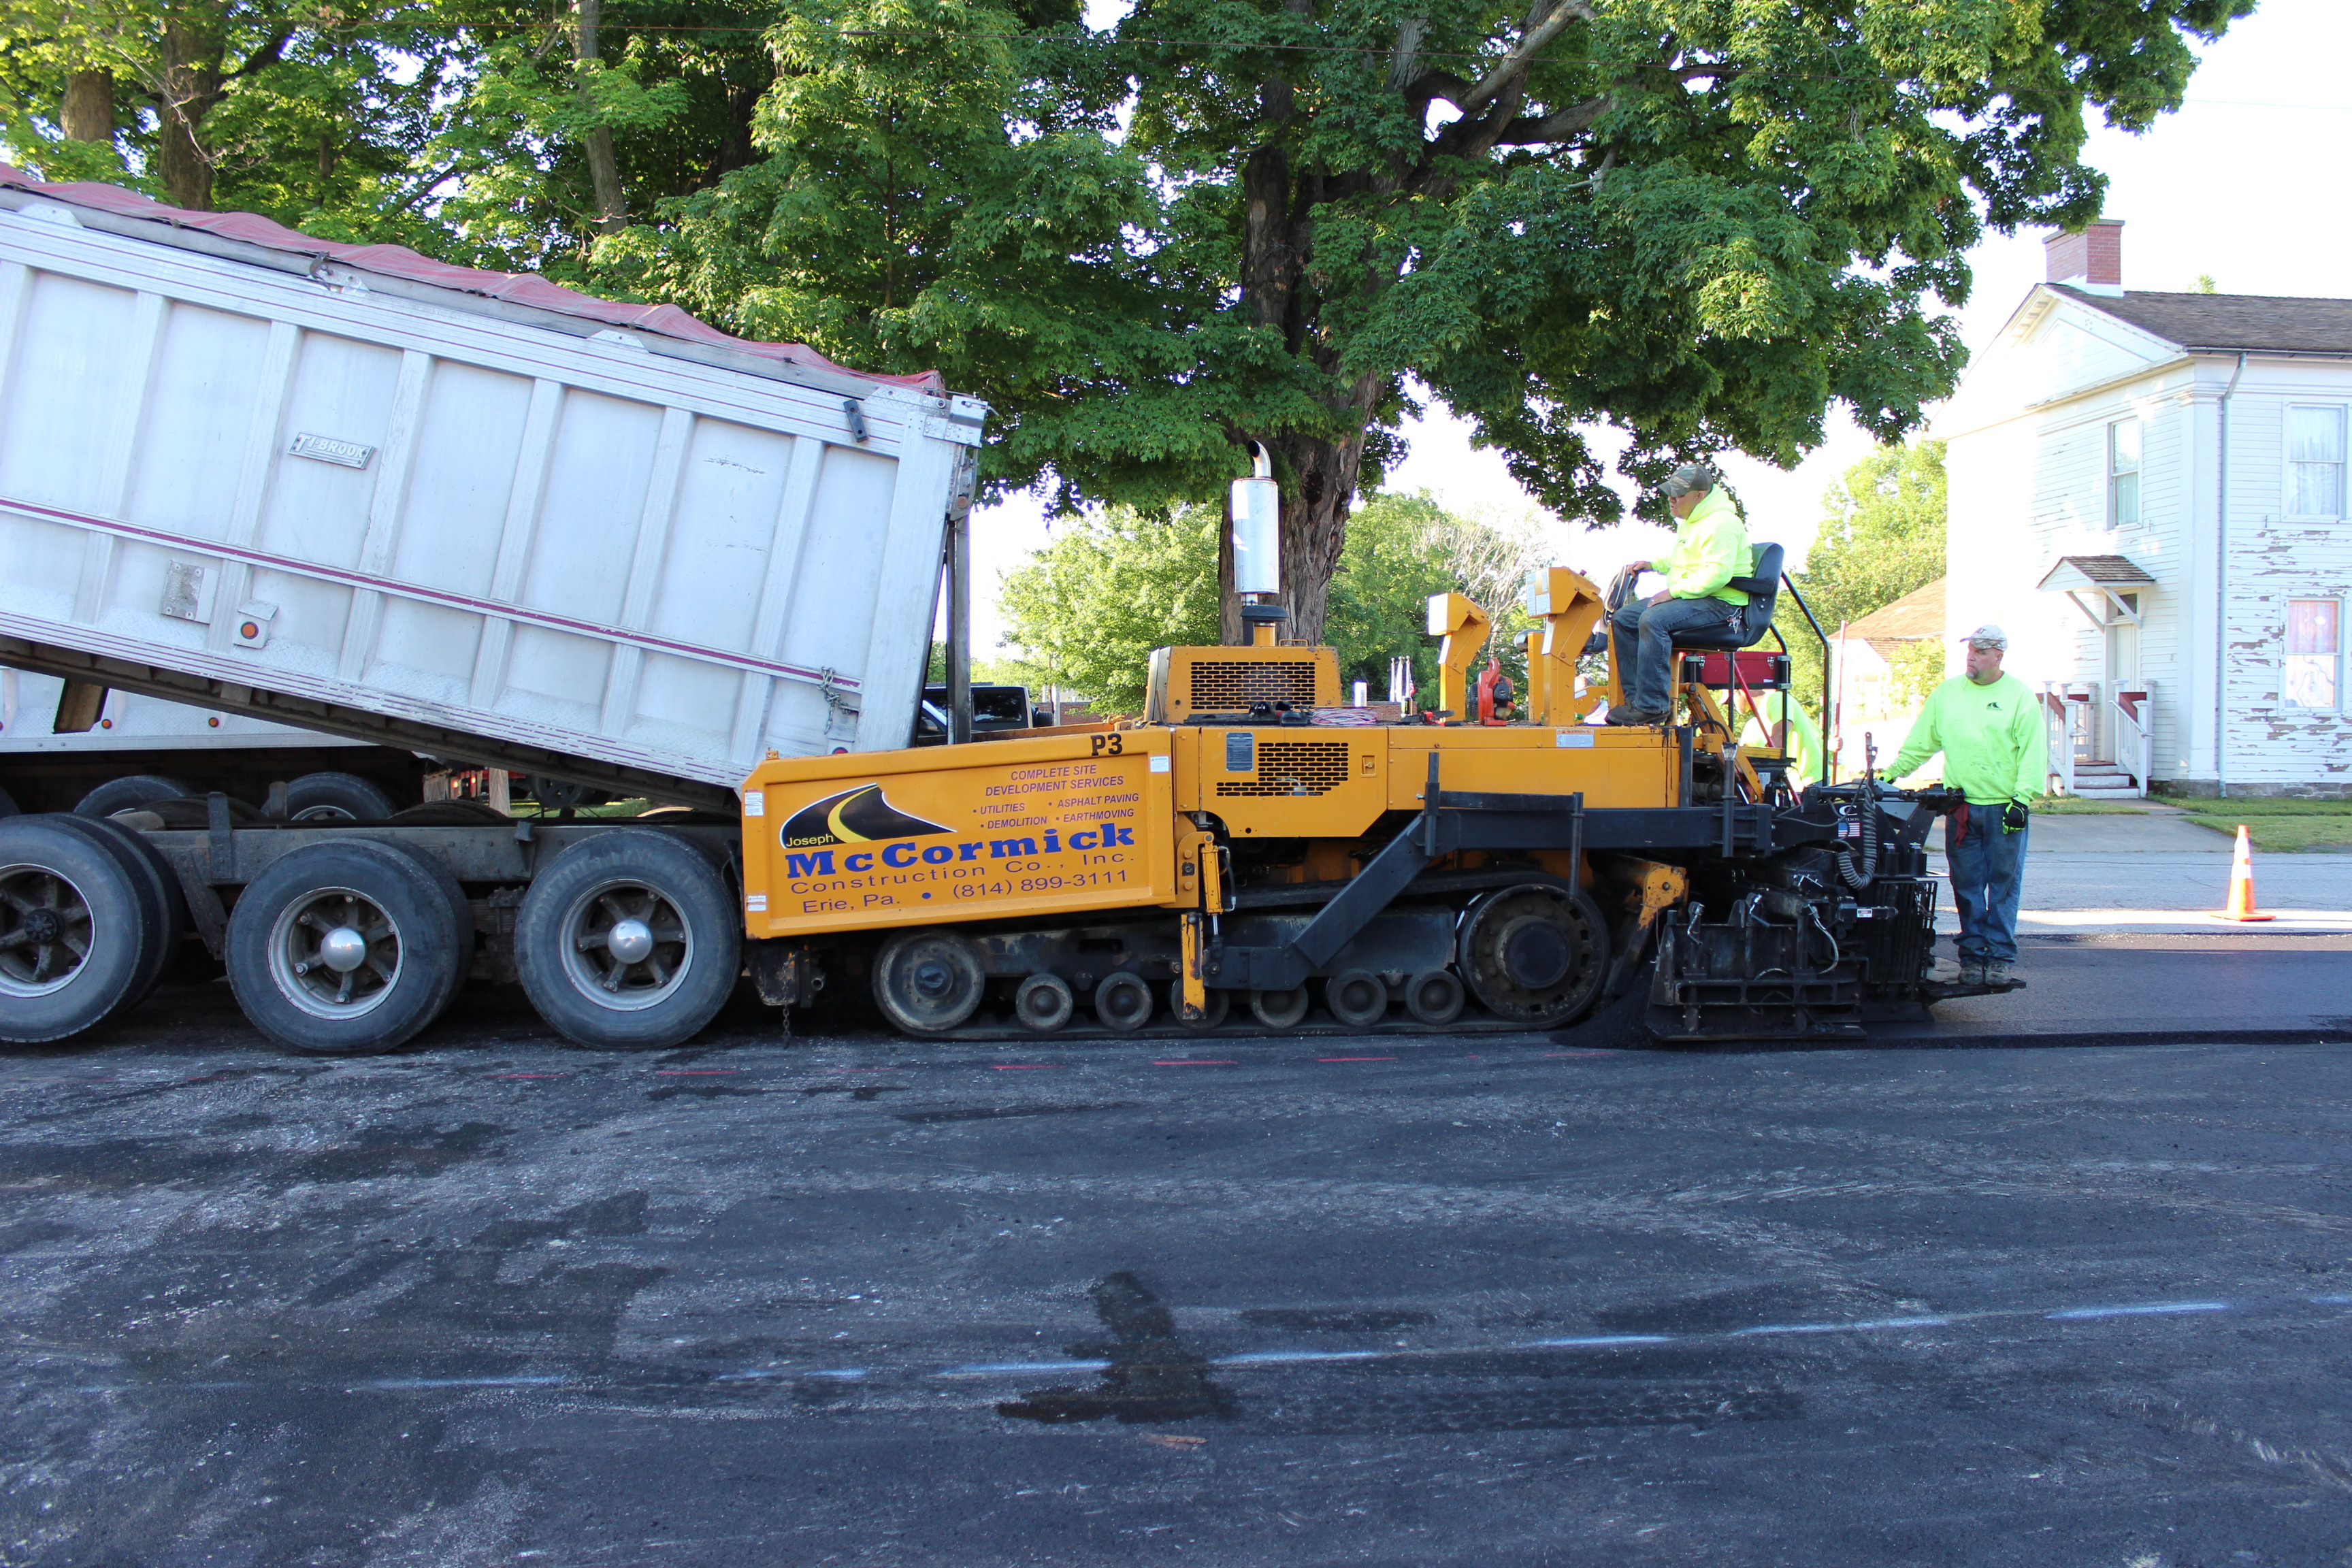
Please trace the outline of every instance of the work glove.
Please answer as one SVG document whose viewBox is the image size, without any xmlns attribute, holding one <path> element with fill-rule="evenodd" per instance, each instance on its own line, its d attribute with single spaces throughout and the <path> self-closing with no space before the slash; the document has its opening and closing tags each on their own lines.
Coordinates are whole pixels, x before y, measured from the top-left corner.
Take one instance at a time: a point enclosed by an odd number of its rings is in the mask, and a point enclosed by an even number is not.
<svg viewBox="0 0 2352 1568">
<path fill-rule="evenodd" d="M 2024 802 L 2013 800 L 2004 809 L 2002 816 L 2002 826 L 2004 833 L 2012 834 L 2023 831 L 2028 825 L 2029 810 Z"/>
</svg>

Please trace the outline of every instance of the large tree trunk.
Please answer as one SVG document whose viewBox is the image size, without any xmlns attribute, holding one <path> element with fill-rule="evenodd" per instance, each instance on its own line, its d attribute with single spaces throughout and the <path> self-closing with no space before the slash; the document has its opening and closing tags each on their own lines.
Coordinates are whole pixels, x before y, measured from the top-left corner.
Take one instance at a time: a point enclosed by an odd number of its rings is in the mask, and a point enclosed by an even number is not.
<svg viewBox="0 0 2352 1568">
<path fill-rule="evenodd" d="M 1288 83 L 1275 78 L 1260 85 L 1260 118 L 1268 140 L 1251 153 L 1243 166 L 1244 234 L 1240 273 L 1243 300 L 1253 325 L 1282 330 L 1287 352 L 1336 376 L 1341 356 L 1319 322 L 1320 305 L 1306 278 L 1317 237 L 1315 210 L 1321 202 L 1370 194 L 1444 201 L 1455 186 L 1451 163 L 1486 157 L 1523 105 L 1527 62 L 1573 17 L 1594 15 L 1586 0 L 1532 0 L 1515 55 L 1461 100 L 1470 110 L 1412 157 L 1400 150 L 1387 168 L 1337 173 L 1309 164 L 1294 165 L 1282 143 L 1283 125 L 1296 112 L 1296 94 Z M 1340 560 L 1370 422 L 1384 384 L 1378 376 L 1361 375 L 1325 397 L 1339 439 L 1277 434 L 1267 442 L 1285 465 L 1280 555 L 1289 637 L 1312 644 L 1322 640 L 1330 580 Z M 1389 66 L 1388 88 L 1412 95 L 1425 23 L 1402 21 Z M 1396 283 L 1400 272 L 1374 267 L 1365 273 L 1360 302 L 1368 304 Z M 1604 98 L 1570 111 L 1576 130 L 1592 122 L 1605 105 Z M 1312 15 L 1311 0 L 1286 0 L 1287 10 L 1300 17 Z M 1238 618 L 1228 583 L 1221 583 L 1228 624 Z"/>
<path fill-rule="evenodd" d="M 115 81 L 110 68 L 74 70 L 68 77 L 61 108 L 61 125 L 67 140 L 111 145 L 116 131 L 114 107 Z"/>
<path fill-rule="evenodd" d="M 167 15 L 162 31 L 162 90 L 159 96 L 157 169 L 172 205 L 194 211 L 210 210 L 215 168 L 198 137 L 203 118 L 219 100 L 223 87 L 219 45 L 184 14 Z"/>
<path fill-rule="evenodd" d="M 597 216 L 594 226 L 601 235 L 618 234 L 627 226 L 625 204 L 611 131 L 600 125 L 588 133 L 585 142 Z M 598 59 L 601 0 L 577 0 L 576 59 L 582 63 Z"/>
<path fill-rule="evenodd" d="M 1321 640 L 1330 578 L 1339 560 L 1378 382 L 1363 376 L 1331 399 L 1331 412 L 1347 434 L 1337 441 L 1296 434 L 1261 437 L 1282 461 L 1281 562 L 1286 637 L 1312 644 Z M 1242 265 L 1243 296 L 1254 324 L 1283 331 L 1289 353 L 1309 358 L 1328 374 L 1337 366 L 1337 353 L 1317 342 L 1310 301 L 1302 299 L 1301 280 L 1314 245 L 1316 198 L 1326 183 L 1315 170 L 1296 174 L 1278 145 L 1255 151 L 1244 167 L 1244 232 Z M 1286 102 L 1289 89 L 1270 84 L 1262 96 L 1270 105 Z"/>
</svg>

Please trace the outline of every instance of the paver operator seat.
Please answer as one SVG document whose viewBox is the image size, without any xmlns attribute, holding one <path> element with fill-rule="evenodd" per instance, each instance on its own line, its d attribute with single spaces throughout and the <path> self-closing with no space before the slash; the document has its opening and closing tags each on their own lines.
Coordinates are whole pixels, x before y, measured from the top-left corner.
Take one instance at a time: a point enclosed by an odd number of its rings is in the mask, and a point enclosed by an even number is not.
<svg viewBox="0 0 2352 1568">
<path fill-rule="evenodd" d="M 1751 568 L 1748 575 L 1730 577 L 1727 585 L 1749 595 L 1738 619 L 1727 623 L 1717 632 L 1695 631 L 1677 633 L 1672 641 L 1675 650 L 1734 652 L 1750 647 L 1766 636 L 1772 623 L 1782 572 L 1784 551 L 1777 542 L 1751 545 Z"/>
</svg>

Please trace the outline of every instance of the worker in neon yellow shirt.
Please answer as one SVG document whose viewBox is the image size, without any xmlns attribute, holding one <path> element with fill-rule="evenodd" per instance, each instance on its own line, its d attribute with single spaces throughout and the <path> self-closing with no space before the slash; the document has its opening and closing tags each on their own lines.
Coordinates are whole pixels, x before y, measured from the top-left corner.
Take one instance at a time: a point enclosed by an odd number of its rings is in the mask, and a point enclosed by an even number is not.
<svg viewBox="0 0 2352 1568">
<path fill-rule="evenodd" d="M 1673 636 L 1687 630 L 1717 631 L 1739 618 L 1748 595 L 1729 585 L 1731 578 L 1747 576 L 1752 564 L 1745 524 L 1716 472 L 1703 464 L 1687 464 L 1675 470 L 1665 485 L 1669 509 L 1678 523 L 1674 550 L 1665 560 L 1633 563 L 1634 570 L 1665 572 L 1668 585 L 1647 600 L 1630 598 L 1612 617 L 1615 637 L 1612 657 L 1622 700 L 1611 708 L 1605 721 L 1612 725 L 1664 725 L 1672 721 Z"/>
<path fill-rule="evenodd" d="M 1945 784 L 1962 793 L 1968 807 L 1946 821 L 1947 854 L 1960 923 L 1958 979 L 1964 985 L 2006 982 L 2018 955 L 2015 929 L 2028 834 L 2028 801 L 2041 794 L 2048 778 L 2041 704 L 2023 682 L 2001 670 L 2008 641 L 1999 626 L 1984 625 L 1969 635 L 1964 673 L 1938 685 L 1885 775 L 1890 783 L 1909 775 L 1940 750 Z"/>
</svg>

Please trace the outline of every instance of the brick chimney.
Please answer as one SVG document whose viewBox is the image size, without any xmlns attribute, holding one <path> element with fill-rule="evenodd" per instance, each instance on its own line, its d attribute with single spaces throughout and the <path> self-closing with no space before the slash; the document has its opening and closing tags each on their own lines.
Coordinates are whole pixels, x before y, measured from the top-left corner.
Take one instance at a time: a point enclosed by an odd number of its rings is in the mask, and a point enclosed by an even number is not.
<svg viewBox="0 0 2352 1568">
<path fill-rule="evenodd" d="M 2122 220 L 2097 220 L 2080 234 L 2055 233 L 2044 237 L 2047 282 L 2068 284 L 2095 294 L 2118 297 L 2125 293 L 2122 277 Z"/>
</svg>

